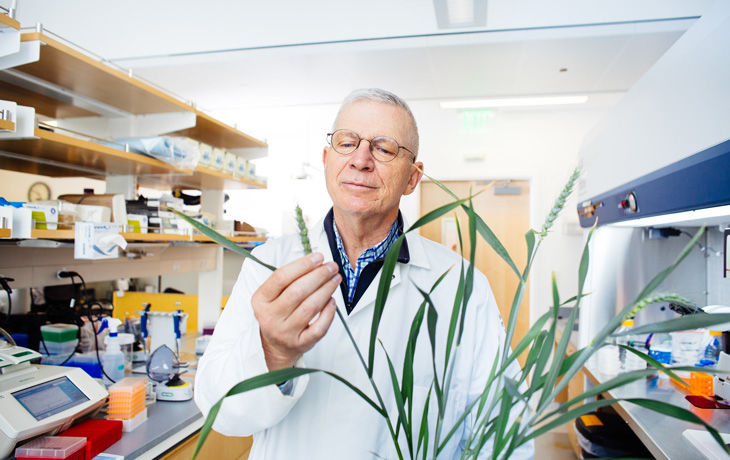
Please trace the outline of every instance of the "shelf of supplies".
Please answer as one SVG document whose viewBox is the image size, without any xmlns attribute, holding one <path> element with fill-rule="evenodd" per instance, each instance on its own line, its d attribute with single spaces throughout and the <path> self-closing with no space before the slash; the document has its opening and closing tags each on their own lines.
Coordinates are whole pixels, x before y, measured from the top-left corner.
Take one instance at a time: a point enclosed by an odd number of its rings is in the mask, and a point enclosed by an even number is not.
<svg viewBox="0 0 730 460">
<path fill-rule="evenodd" d="M 15 131 L 15 123 L 9 120 L 6 120 L 0 119 L 0 130 Z"/>
<path fill-rule="evenodd" d="M 109 175 L 136 175 L 139 185 L 152 188 L 163 188 L 184 187 L 196 189 L 204 188 L 217 190 L 230 189 L 265 188 L 266 185 L 201 166 L 194 171 L 178 169 L 162 161 L 140 154 L 128 152 L 90 141 L 37 128 L 34 133 L 37 139 L 22 139 L 0 140 L 0 154 L 3 169 L 54 177 L 86 177 L 103 180 Z"/>
<path fill-rule="evenodd" d="M 0 238 L 10 238 L 11 234 L 11 229 L 7 228 L 0 228 Z"/>
<path fill-rule="evenodd" d="M 127 152 L 97 143 L 42 129 L 36 128 L 34 133 L 35 139 L 10 139 L 0 140 L 0 151 L 9 152 L 9 155 L 3 155 L 3 168 L 27 173 L 38 174 L 54 177 L 73 177 L 84 176 L 103 180 L 107 174 L 128 175 L 167 175 L 173 173 L 191 173 L 187 171 L 178 169 L 161 161 L 139 154 Z"/>
<path fill-rule="evenodd" d="M 162 242 L 183 241 L 206 242 L 212 242 L 208 237 L 201 235 L 164 234 L 154 233 L 138 233 L 124 232 L 119 234 L 124 237 L 127 242 Z M 74 240 L 74 230 L 68 230 L 66 229 L 58 230 L 36 229 L 31 231 L 31 237 L 38 239 L 69 240 Z M 261 242 L 266 241 L 266 237 L 246 236 L 235 236 L 227 238 L 236 243 L 242 244 L 253 242 Z M 8 237 L 10 234 L 8 228 L 0 230 L 8 230 Z"/>
<path fill-rule="evenodd" d="M 194 183 L 202 185 L 203 188 L 214 189 L 220 189 L 229 190 L 234 189 L 257 188 L 265 189 L 268 185 L 245 178 L 234 176 L 232 174 L 202 166 L 198 166 L 195 171 L 191 179 Z"/>
<path fill-rule="evenodd" d="M 0 29 L 9 27 L 18 30 L 20 29 L 20 23 L 16 20 L 14 18 L 10 18 L 7 14 L 1 13 L 0 14 Z"/>
<path fill-rule="evenodd" d="M 196 116 L 196 126 L 170 134 L 183 135 L 219 148 L 229 149 L 240 148 L 266 148 L 267 144 L 215 119 L 155 87 L 131 76 L 124 72 L 37 31 L 21 34 L 21 41 L 40 41 L 43 45 L 40 49 L 40 60 L 16 67 L 12 70 L 23 73 L 133 115 L 182 112 L 193 112 Z M 44 92 L 39 89 L 37 97 L 43 100 L 43 109 L 38 110 L 45 115 L 53 112 L 55 116 L 63 115 L 63 111 L 53 106 L 54 98 L 46 98 L 42 96 Z M 16 103 L 36 107 L 40 105 L 33 94 L 32 90 L 15 98 Z M 65 107 L 67 104 L 59 100 L 57 105 Z"/>
</svg>

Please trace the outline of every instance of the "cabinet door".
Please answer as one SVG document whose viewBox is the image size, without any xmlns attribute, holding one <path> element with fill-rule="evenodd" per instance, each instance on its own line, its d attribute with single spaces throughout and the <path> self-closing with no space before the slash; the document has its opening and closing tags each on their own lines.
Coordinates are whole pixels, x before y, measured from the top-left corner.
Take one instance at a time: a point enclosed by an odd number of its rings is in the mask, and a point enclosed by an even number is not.
<svg viewBox="0 0 730 460">
<path fill-rule="evenodd" d="M 231 437 L 225 436 L 215 431 L 211 430 L 201 450 L 198 455 L 198 458 L 203 459 L 230 460 L 247 460 L 253 440 L 252 436 L 246 437 Z M 199 436 L 199 432 L 179 445 L 169 453 L 163 457 L 163 460 L 191 460 Z"/>
</svg>

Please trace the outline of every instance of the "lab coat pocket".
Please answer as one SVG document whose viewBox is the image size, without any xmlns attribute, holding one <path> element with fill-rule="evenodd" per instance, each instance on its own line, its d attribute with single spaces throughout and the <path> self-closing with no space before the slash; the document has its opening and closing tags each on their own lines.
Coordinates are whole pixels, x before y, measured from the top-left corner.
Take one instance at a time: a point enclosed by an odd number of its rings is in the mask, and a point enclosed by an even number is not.
<svg viewBox="0 0 730 460">
<path fill-rule="evenodd" d="M 428 451 L 427 459 L 433 459 L 432 455 L 434 439 L 438 416 L 438 402 L 435 392 L 427 387 L 415 385 L 413 391 L 412 420 L 413 446 L 414 450 L 418 448 L 418 438 L 427 401 L 428 407 L 427 419 L 428 423 L 428 446 L 421 445 L 418 457 L 421 458 L 424 448 Z M 451 389 L 448 396 L 441 431 L 442 440 L 451 430 L 458 420 L 463 411 L 463 392 L 457 389 Z M 461 430 L 457 430 L 451 438 L 443 451 L 444 453 L 453 452 L 458 443 L 461 436 Z M 400 440 L 401 449 L 405 456 L 409 457 L 406 437 L 401 433 Z M 395 448 L 393 446 L 388 457 L 390 459 L 398 459 Z M 440 458 L 452 458 L 448 455 L 440 455 Z"/>
</svg>

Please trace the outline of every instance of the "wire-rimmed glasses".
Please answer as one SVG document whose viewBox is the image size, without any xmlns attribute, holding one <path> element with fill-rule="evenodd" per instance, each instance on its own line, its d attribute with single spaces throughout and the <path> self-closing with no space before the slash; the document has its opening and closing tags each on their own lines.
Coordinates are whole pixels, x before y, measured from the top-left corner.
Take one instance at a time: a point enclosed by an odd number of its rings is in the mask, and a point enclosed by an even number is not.
<svg viewBox="0 0 730 460">
<path fill-rule="evenodd" d="M 390 162 L 399 156 L 400 149 L 403 149 L 410 153 L 414 162 L 415 160 L 415 154 L 407 148 L 399 145 L 394 139 L 383 136 L 376 137 L 372 139 L 363 139 L 356 132 L 346 129 L 339 129 L 331 133 L 327 133 L 327 141 L 337 153 L 344 155 L 349 155 L 356 151 L 362 140 L 369 141 L 369 149 L 374 158 L 378 161 L 384 163 Z"/>
</svg>

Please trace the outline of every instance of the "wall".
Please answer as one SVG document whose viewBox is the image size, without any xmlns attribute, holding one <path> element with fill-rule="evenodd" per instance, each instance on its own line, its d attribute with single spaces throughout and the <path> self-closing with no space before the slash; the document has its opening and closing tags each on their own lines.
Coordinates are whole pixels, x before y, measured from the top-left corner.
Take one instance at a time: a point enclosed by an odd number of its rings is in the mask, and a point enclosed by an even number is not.
<svg viewBox="0 0 730 460">
<path fill-rule="evenodd" d="M 91 188 L 97 193 L 104 193 L 106 186 L 104 181 L 82 178 L 53 178 L 11 171 L 0 169 L 0 197 L 3 197 L 9 201 L 28 201 L 28 189 L 33 183 L 41 181 L 49 185 L 52 200 L 61 194 L 82 193 L 85 188 Z"/>
</svg>

